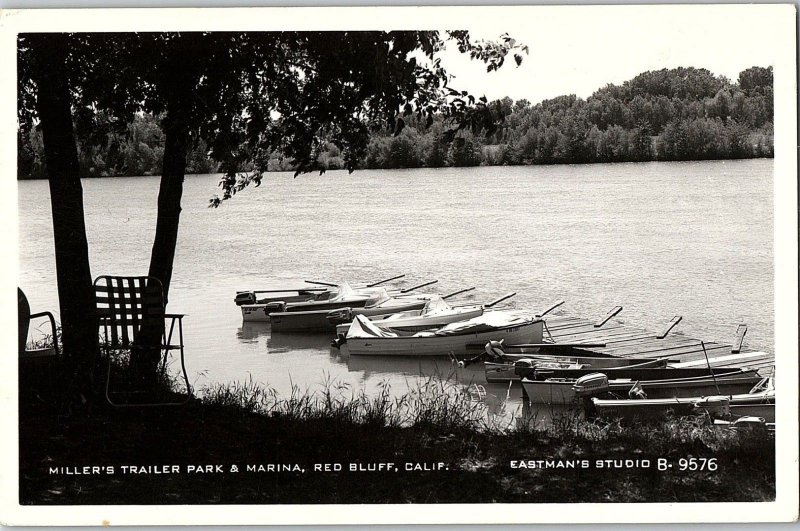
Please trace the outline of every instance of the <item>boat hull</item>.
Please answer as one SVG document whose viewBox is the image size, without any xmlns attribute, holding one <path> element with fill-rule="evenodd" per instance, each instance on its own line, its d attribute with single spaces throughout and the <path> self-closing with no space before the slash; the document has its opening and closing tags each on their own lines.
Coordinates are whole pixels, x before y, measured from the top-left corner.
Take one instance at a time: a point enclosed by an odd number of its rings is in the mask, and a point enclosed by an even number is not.
<svg viewBox="0 0 800 531">
<path fill-rule="evenodd" d="M 517 342 L 537 342 L 541 341 L 543 330 L 542 322 L 537 320 L 512 326 L 503 327 L 493 330 L 463 334 L 418 337 L 412 336 L 360 338 L 348 338 L 347 343 L 350 354 L 355 355 L 427 356 L 447 356 L 451 354 L 458 357 L 468 355 L 468 345 L 476 343 L 484 344 L 493 340 L 503 340 Z"/>
<path fill-rule="evenodd" d="M 481 308 L 475 308 L 477 309 L 464 312 L 449 314 L 445 314 L 428 317 L 424 316 L 413 317 L 393 320 L 391 319 L 371 319 L 374 325 L 384 328 L 407 332 L 417 332 L 442 327 L 449 324 L 478 317 L 482 315 L 484 310 Z M 346 337 L 350 324 L 346 323 L 337 325 L 336 330 L 337 337 Z M 392 315 L 400 311 L 382 315 L 385 316 Z"/>
<path fill-rule="evenodd" d="M 372 308 L 363 307 L 363 301 L 360 307 L 343 306 L 320 309 L 309 311 L 299 311 L 294 307 L 290 307 L 284 312 L 272 312 L 269 317 L 273 331 L 288 332 L 333 332 L 337 331 L 337 325 L 330 318 L 330 311 L 340 309 L 351 309 L 350 315 L 364 315 L 368 317 L 374 315 L 383 315 L 387 312 L 393 313 L 403 311 L 415 310 L 424 307 L 427 301 L 423 298 L 418 299 L 403 299 L 399 301 L 393 300 L 391 306 L 379 306 Z"/>
<path fill-rule="evenodd" d="M 283 303 L 258 303 L 256 304 L 250 304 L 240 305 L 242 316 L 244 322 L 262 322 L 266 323 L 270 322 L 270 314 L 275 311 L 279 311 L 283 307 Z"/>
<path fill-rule="evenodd" d="M 288 303 L 284 300 L 252 304 L 240 305 L 242 313 L 243 321 L 250 322 L 271 322 L 271 315 L 278 313 L 294 313 L 320 311 L 324 311 L 326 316 L 328 311 L 335 309 L 363 306 L 366 302 L 366 298 L 360 298 L 337 302 L 309 301 L 292 303 Z"/>
<path fill-rule="evenodd" d="M 604 418 L 662 418 L 670 414 L 683 415 L 706 413 L 715 418 L 735 419 L 745 416 L 752 416 L 765 418 L 767 422 L 774 422 L 775 414 L 775 403 L 774 392 L 770 393 L 761 392 L 727 396 L 717 398 L 724 399 L 725 407 L 720 407 L 720 400 L 713 400 L 707 405 L 700 396 L 682 398 L 660 399 L 634 399 L 606 400 L 595 398 L 591 400 L 591 411 L 594 415 Z"/>
<path fill-rule="evenodd" d="M 713 378 L 696 378 L 643 381 L 637 383 L 649 398 L 681 398 L 727 394 L 746 394 L 763 379 L 754 370 L 740 373 Z M 583 398 L 589 398 L 585 395 L 579 396 L 573 389 L 574 379 L 533 380 L 525 378 L 521 383 L 530 403 L 568 405 L 577 403 Z M 636 382 L 628 380 L 622 381 L 609 380 L 608 389 L 603 389 L 599 394 L 611 393 L 625 397 Z"/>
<path fill-rule="evenodd" d="M 284 312 L 273 312 L 269 317 L 272 331 L 277 332 L 328 332 L 335 329 L 335 326 L 331 324 L 327 318 L 331 309 L 321 309 L 323 310 Z"/>
<path fill-rule="evenodd" d="M 550 363 L 591 367 L 595 373 L 599 369 L 614 369 L 633 366 L 644 368 L 649 367 L 657 368 L 666 366 L 666 360 L 654 358 L 622 358 L 600 357 L 566 356 L 530 355 L 528 359 L 534 360 L 531 367 L 526 367 L 522 370 L 516 366 L 514 361 L 506 362 L 494 362 L 488 361 L 484 363 L 486 379 L 488 383 L 504 383 L 521 380 L 523 376 L 532 375 L 538 364 L 545 364 Z"/>
</svg>

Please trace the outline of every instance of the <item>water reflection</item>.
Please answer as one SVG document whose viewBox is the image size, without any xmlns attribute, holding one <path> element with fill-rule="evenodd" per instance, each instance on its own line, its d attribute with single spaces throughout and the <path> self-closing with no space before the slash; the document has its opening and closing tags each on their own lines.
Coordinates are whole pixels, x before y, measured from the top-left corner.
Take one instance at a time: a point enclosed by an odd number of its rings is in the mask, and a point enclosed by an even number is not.
<svg viewBox="0 0 800 531">
<path fill-rule="evenodd" d="M 485 383 L 482 366 L 479 370 L 472 367 L 458 368 L 446 357 L 437 358 L 384 356 L 361 356 L 349 355 L 345 344 L 340 351 L 340 356 L 351 371 L 363 371 L 366 376 L 400 374 L 410 376 L 436 376 L 446 379 L 453 379 L 461 382 L 470 383 L 474 382 Z"/>
<path fill-rule="evenodd" d="M 261 336 L 265 336 L 266 337 L 270 335 L 271 328 L 269 322 L 242 322 L 241 326 L 237 331 L 237 338 L 244 341 L 249 342 L 256 340 Z"/>
<path fill-rule="evenodd" d="M 569 424 L 581 420 L 585 418 L 584 411 L 579 407 L 574 405 L 554 404 L 531 404 L 526 398 L 521 398 L 520 414 L 516 419 L 518 427 L 539 428 L 544 428 L 552 426 L 554 422 L 559 423 L 565 423 Z"/>
<path fill-rule="evenodd" d="M 305 350 L 330 351 L 331 335 L 326 333 L 311 334 L 283 333 L 273 331 L 267 341 L 267 348 L 272 353 L 286 352 L 300 349 Z"/>
</svg>

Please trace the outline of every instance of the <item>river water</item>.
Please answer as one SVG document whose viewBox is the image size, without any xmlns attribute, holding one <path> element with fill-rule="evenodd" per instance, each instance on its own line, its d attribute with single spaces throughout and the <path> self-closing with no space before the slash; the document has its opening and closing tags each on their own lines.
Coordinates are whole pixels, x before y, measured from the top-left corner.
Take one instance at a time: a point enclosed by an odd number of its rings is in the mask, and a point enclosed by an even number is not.
<svg viewBox="0 0 800 531">
<path fill-rule="evenodd" d="M 396 394 L 416 385 L 418 375 L 450 374 L 448 361 L 353 358 L 329 346 L 330 336 L 272 336 L 268 326 L 243 326 L 239 309 L 233 302 L 235 291 L 302 285 L 303 279 L 361 282 L 406 274 L 405 285 L 437 278 L 440 294 L 472 286 L 477 288 L 459 301 L 487 302 L 509 291 L 517 291 L 510 307 L 543 309 L 564 298 L 563 313 L 595 318 L 622 304 L 621 321 L 658 330 L 675 315 L 685 316 L 674 332 L 713 341 L 731 342 L 738 323 L 748 323 L 746 347 L 773 352 L 773 163 L 769 160 L 577 165 L 331 172 L 294 177 L 289 173 L 269 174 L 260 188 L 249 188 L 215 210 L 206 206 L 217 189 L 218 175 L 187 176 L 169 311 L 188 314 L 184 321 L 189 376 L 196 387 L 252 379 L 286 396 L 294 386 L 315 391 L 327 380 L 372 393 L 388 383 Z M 83 182 L 92 274 L 146 275 L 155 226 L 159 177 L 91 179 Z M 28 295 L 33 310 L 58 309 L 49 194 L 45 181 L 19 182 L 19 284 Z M 495 409 L 507 398 L 505 386 L 486 386 L 488 404 Z M 480 372 L 459 372 L 460 381 L 482 383 Z M 513 389 L 507 407 L 519 405 L 519 392 Z"/>
</svg>

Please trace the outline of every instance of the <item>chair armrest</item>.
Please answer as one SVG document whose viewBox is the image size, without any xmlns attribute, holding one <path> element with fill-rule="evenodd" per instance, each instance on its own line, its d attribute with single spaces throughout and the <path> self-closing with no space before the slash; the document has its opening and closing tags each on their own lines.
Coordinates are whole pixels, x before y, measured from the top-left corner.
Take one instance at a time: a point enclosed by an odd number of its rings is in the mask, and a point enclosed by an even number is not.
<svg viewBox="0 0 800 531">
<path fill-rule="evenodd" d="M 51 327 L 54 346 L 56 353 L 60 352 L 58 342 L 55 319 L 52 313 L 48 311 L 34 313 L 30 315 L 30 319 L 38 318 L 43 317 L 48 317 Z"/>
</svg>

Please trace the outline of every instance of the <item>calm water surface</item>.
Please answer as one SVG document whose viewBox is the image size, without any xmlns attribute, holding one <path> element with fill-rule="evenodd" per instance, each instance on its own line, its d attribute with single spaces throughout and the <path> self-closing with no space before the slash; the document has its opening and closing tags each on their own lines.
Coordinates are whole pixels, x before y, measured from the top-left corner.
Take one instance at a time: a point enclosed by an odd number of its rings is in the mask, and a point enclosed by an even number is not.
<svg viewBox="0 0 800 531">
<path fill-rule="evenodd" d="M 438 278 L 439 293 L 477 286 L 464 300 L 486 302 L 511 290 L 518 292 L 510 306 L 542 309 L 564 298 L 563 312 L 596 319 L 616 304 L 625 307 L 619 318 L 637 326 L 658 330 L 677 313 L 685 318 L 675 331 L 708 340 L 730 342 L 740 321 L 749 324 L 746 347 L 773 351 L 773 167 L 772 160 L 379 171 L 337 172 L 293 178 L 289 173 L 271 174 L 260 188 L 250 188 L 216 210 L 207 208 L 208 199 L 217 191 L 218 175 L 187 176 L 169 311 L 184 313 L 188 369 L 196 387 L 251 378 L 286 395 L 293 385 L 314 390 L 327 379 L 372 392 L 388 382 L 396 393 L 415 385 L 418 374 L 450 373 L 448 361 L 354 358 L 329 347 L 329 336 L 271 336 L 269 326 L 244 326 L 233 297 L 236 290 L 299 286 L 303 279 L 369 281 L 407 273 L 406 284 Z M 91 179 L 83 181 L 92 274 L 146 275 L 155 224 L 159 177 Z M 21 285 L 35 310 L 58 309 L 49 195 L 46 181 L 19 182 Z M 487 403 L 496 409 L 506 397 L 506 386 L 488 386 Z M 461 371 L 460 380 L 482 382 L 481 372 Z M 510 406 L 517 406 L 519 391 L 512 391 Z"/>
</svg>

